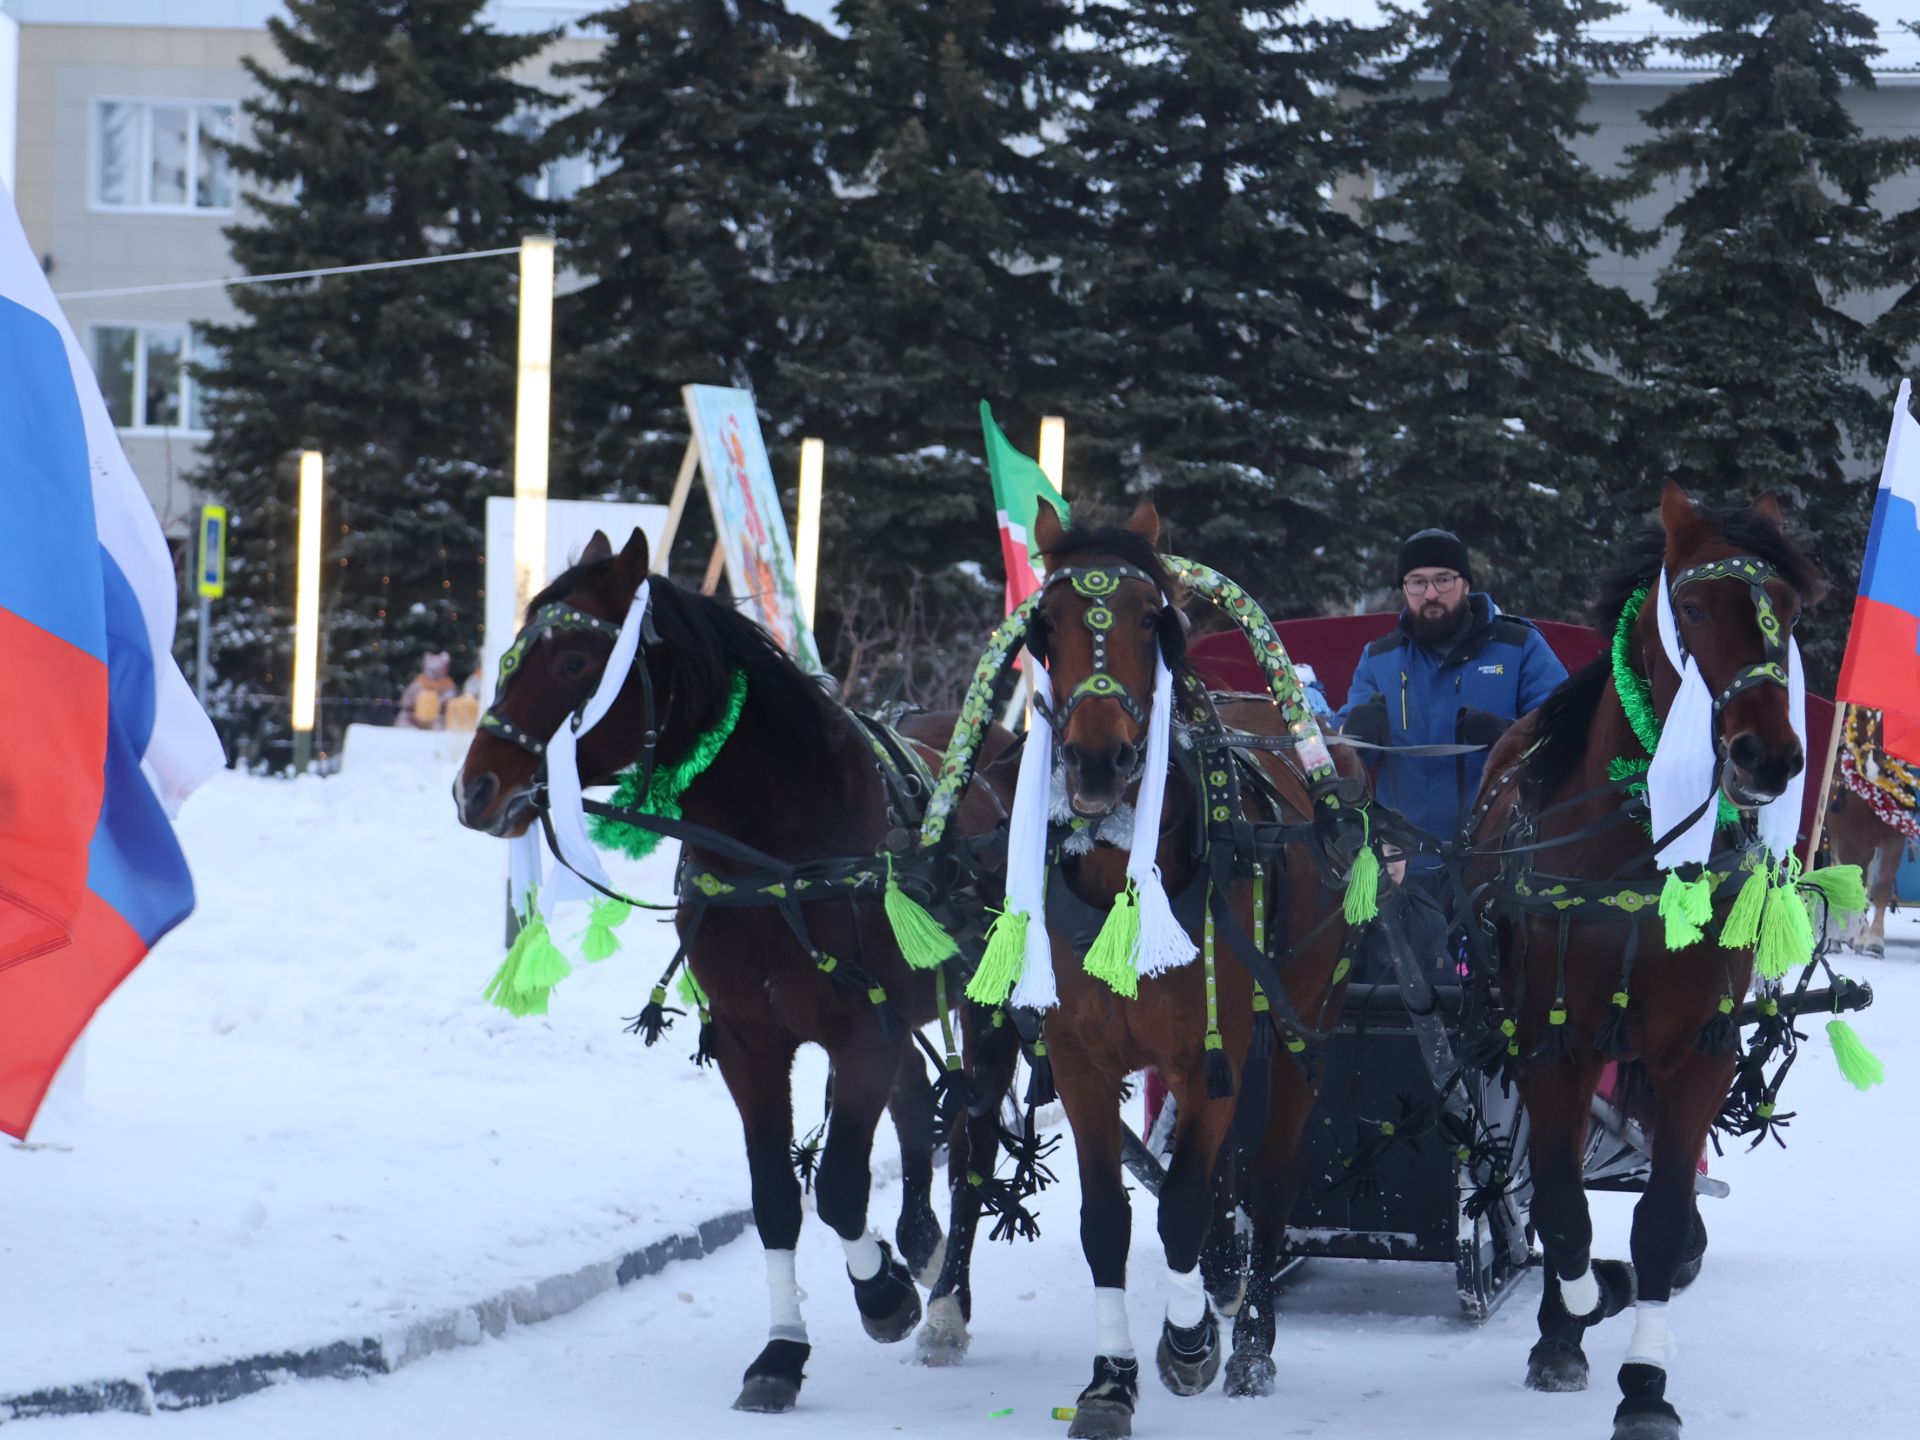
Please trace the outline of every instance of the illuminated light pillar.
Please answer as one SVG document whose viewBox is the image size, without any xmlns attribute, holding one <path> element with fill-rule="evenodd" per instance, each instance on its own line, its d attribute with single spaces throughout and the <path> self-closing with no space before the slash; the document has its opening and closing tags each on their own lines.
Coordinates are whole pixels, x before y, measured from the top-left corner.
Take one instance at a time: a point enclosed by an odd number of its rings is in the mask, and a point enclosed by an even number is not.
<svg viewBox="0 0 1920 1440">
<path fill-rule="evenodd" d="M 323 457 L 319 451 L 302 451 L 299 463 L 299 495 L 292 721 L 295 773 L 304 773 L 311 759 L 316 707 L 321 533 L 324 490 Z"/>
<path fill-rule="evenodd" d="M 530 600 L 546 584 L 547 514 L 550 450 L 551 369 L 555 260 L 555 242 L 551 236 L 526 236 L 521 243 L 516 415 L 514 449 L 514 527 L 515 623 L 516 629 Z"/>
<path fill-rule="evenodd" d="M 818 439 L 802 439 L 796 535 L 796 583 L 803 620 L 810 629 L 815 624 L 820 528 L 820 515 L 824 461 L 824 443 Z"/>
<path fill-rule="evenodd" d="M 1064 498 L 1064 448 L 1066 428 L 1064 418 L 1057 416 L 1047 416 L 1042 418 L 1039 444 L 1038 465 L 1056 489 Z"/>
</svg>

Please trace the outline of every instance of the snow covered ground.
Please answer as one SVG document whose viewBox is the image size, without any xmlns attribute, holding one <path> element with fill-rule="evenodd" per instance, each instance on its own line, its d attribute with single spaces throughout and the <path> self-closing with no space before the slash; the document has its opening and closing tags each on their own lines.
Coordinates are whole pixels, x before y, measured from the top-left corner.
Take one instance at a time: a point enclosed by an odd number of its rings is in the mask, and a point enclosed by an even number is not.
<svg viewBox="0 0 1920 1440">
<path fill-rule="evenodd" d="M 665 931 L 636 916 L 625 953 L 566 981 L 547 1020 L 512 1021 L 478 999 L 498 952 L 503 862 L 497 843 L 459 831 L 436 770 L 352 764 L 337 778 L 290 783 L 224 775 L 190 803 L 180 823 L 201 890 L 201 911 L 135 974 L 90 1032 L 83 1099 L 64 1099 L 27 1149 L 0 1148 L 0 1394 L 370 1335 L 643 1245 L 746 1202 L 734 1113 L 717 1078 L 685 1063 L 694 1037 L 684 1025 L 651 1052 L 622 1032 L 666 956 Z M 972 1355 L 959 1370 L 925 1371 L 859 1332 L 838 1247 L 810 1222 L 799 1258 L 815 1349 L 801 1411 L 783 1419 L 737 1416 L 727 1408 L 766 1327 L 763 1268 L 752 1236 L 551 1320 L 369 1380 L 300 1382 L 208 1410 L 21 1422 L 22 1433 L 62 1437 L 616 1435 L 1063 1436 L 1049 1410 L 1072 1403 L 1090 1363 L 1091 1307 L 1067 1151 L 1063 1185 L 1042 1197 L 1038 1245 L 982 1247 Z M 1735 1194 L 1705 1207 L 1714 1242 L 1703 1278 L 1673 1308 L 1680 1353 L 1671 1391 L 1694 1437 L 1905 1436 L 1920 1413 L 1911 1138 L 1920 1049 L 1909 1018 L 1920 1003 L 1920 921 L 1891 920 L 1889 960 L 1848 964 L 1880 997 L 1859 1027 L 1888 1063 L 1889 1084 L 1864 1097 L 1845 1089 L 1816 1036 L 1790 1084 L 1793 1149 L 1714 1161 Z M 1280 1331 L 1280 1391 L 1268 1401 L 1175 1400 L 1147 1377 L 1138 1435 L 1607 1436 L 1628 1321 L 1610 1321 L 1589 1341 L 1595 1387 L 1583 1396 L 1535 1396 L 1519 1386 L 1537 1293 L 1531 1280 L 1487 1326 L 1462 1323 L 1443 1268 L 1319 1262 L 1290 1293 Z M 1150 1201 L 1135 1196 L 1134 1340 L 1148 1354 L 1164 1297 Z M 1625 1255 L 1628 1204 L 1598 1196 L 1598 1253 Z M 801 1124 L 818 1116 L 818 1061 L 798 1087 Z M 644 894 L 664 894 L 668 862 L 655 858 L 633 878 Z M 876 1194 L 875 1219 L 890 1229 L 897 1190 Z"/>
</svg>

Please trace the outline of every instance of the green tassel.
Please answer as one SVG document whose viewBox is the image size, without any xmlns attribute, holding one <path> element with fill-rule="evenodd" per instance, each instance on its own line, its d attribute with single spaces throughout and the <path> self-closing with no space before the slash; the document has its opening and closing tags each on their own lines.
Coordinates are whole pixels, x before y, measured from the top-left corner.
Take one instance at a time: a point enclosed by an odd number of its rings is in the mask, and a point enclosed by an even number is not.
<svg viewBox="0 0 1920 1440">
<path fill-rule="evenodd" d="M 610 957 L 619 950 L 619 940 L 613 932 L 631 916 L 631 907 L 626 902 L 608 897 L 596 900 L 592 907 L 587 928 L 580 938 L 582 957 L 589 962 L 598 962 Z"/>
<path fill-rule="evenodd" d="M 1885 1066 L 1863 1043 L 1849 1022 L 1842 1019 L 1828 1021 L 1827 1031 L 1838 1066 L 1844 1078 L 1856 1088 L 1863 1091 L 1883 1082 L 1885 1077 Z"/>
<path fill-rule="evenodd" d="M 1703 937 L 1705 923 L 1711 919 L 1713 882 L 1705 873 L 1691 881 L 1682 880 L 1677 871 L 1668 871 L 1657 910 L 1665 923 L 1665 942 L 1668 950 L 1676 951 L 1699 943 Z"/>
<path fill-rule="evenodd" d="M 900 888 L 894 875 L 892 856 L 887 859 L 888 876 L 884 894 L 884 909 L 898 948 L 909 967 L 918 970 L 933 970 L 958 953 L 958 946 L 952 937 L 926 909 Z"/>
<path fill-rule="evenodd" d="M 1343 902 L 1343 916 L 1349 925 L 1357 925 L 1373 920 L 1378 912 L 1378 897 L 1380 866 L 1378 855 L 1369 842 L 1365 842 L 1353 860 Z"/>
<path fill-rule="evenodd" d="M 987 935 L 985 949 L 980 965 L 966 987 L 966 998 L 984 1007 L 1004 1005 L 1023 968 L 1029 919 L 1027 913 L 1002 911 L 994 921 Z"/>
<path fill-rule="evenodd" d="M 1750 949 L 1758 943 L 1768 888 L 1770 867 L 1763 864 L 1750 869 L 1722 928 L 1719 944 L 1724 948 Z"/>
<path fill-rule="evenodd" d="M 1134 959 L 1139 933 L 1139 906 L 1137 888 L 1130 880 L 1127 888 L 1116 897 L 1097 937 L 1085 956 L 1083 967 L 1087 974 L 1103 981 L 1117 994 L 1131 1000 L 1138 996 L 1138 976 Z"/>
<path fill-rule="evenodd" d="M 710 1007 L 709 997 L 692 974 L 690 967 L 683 967 L 678 978 L 678 992 L 683 1001 L 690 1009 L 704 1010 Z"/>
<path fill-rule="evenodd" d="M 1755 952 L 1755 969 L 1765 980 L 1779 979 L 1795 967 L 1808 963 L 1812 959 L 1814 940 L 1812 922 L 1804 900 L 1792 883 L 1780 883 L 1767 890 L 1762 930 Z"/>
<path fill-rule="evenodd" d="M 1867 908 L 1868 898 L 1861 867 L 1856 864 L 1826 866 L 1809 872 L 1800 878 L 1799 885 L 1817 890 L 1824 898 L 1830 914 L 1839 919 L 1860 914 Z"/>
<path fill-rule="evenodd" d="M 544 921 L 535 913 L 523 927 L 483 993 L 485 999 L 518 1017 L 547 1014 L 551 989 L 571 973 L 571 967 L 552 941 Z"/>
</svg>

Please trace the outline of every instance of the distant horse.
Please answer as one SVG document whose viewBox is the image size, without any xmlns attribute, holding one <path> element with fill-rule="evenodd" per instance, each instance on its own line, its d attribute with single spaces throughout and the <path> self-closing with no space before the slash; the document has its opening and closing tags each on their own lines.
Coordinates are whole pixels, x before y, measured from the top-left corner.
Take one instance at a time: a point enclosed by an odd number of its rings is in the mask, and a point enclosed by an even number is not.
<svg viewBox="0 0 1920 1440">
<path fill-rule="evenodd" d="M 1920 772 L 1884 749 L 1880 712 L 1849 707 L 1839 757 L 1839 777 L 1827 811 L 1827 834 L 1835 863 L 1860 865 L 1868 883 L 1870 906 L 1846 931 L 1847 943 L 1864 955 L 1885 956 L 1885 918 L 1896 897 L 1897 876 L 1907 841 L 1920 836 Z"/>
<path fill-rule="evenodd" d="M 1256 1032 L 1270 1023 L 1255 1003 L 1255 981 L 1238 947 L 1215 935 L 1201 912 L 1217 900 L 1241 936 L 1257 934 L 1256 883 L 1280 950 L 1299 944 L 1270 1000 L 1276 1015 L 1303 1016 L 1315 1027 L 1335 1024 L 1346 984 L 1339 962 L 1348 926 L 1311 838 L 1317 805 L 1302 771 L 1275 753 L 1259 757 L 1266 798 L 1256 803 L 1251 780 L 1242 814 L 1294 824 L 1297 840 L 1274 848 L 1257 883 L 1245 864 L 1218 871 L 1195 840 L 1213 822 L 1234 823 L 1226 805 L 1209 817 L 1197 787 L 1227 780 L 1225 750 L 1204 750 L 1198 778 L 1176 762 L 1169 776 L 1156 860 L 1176 917 L 1196 942 L 1215 952 L 1214 976 L 1201 958 L 1138 980 L 1138 998 L 1124 999 L 1082 967 L 1088 932 L 1128 885 L 1126 840 L 1058 851 L 1046 908 L 1059 1005 L 1044 1015 L 1055 1080 L 1074 1134 L 1082 1186 L 1081 1239 L 1096 1291 L 1096 1352 L 1093 1378 L 1077 1401 L 1071 1437 L 1128 1436 L 1138 1396 L 1138 1368 L 1123 1311 L 1131 1211 L 1122 1177 L 1120 1099 L 1124 1078 L 1143 1067 L 1157 1070 L 1179 1104 L 1172 1158 L 1158 1199 L 1159 1231 L 1174 1290 L 1156 1353 L 1160 1378 L 1177 1395 L 1199 1394 L 1221 1368 L 1220 1322 L 1206 1295 L 1238 1296 L 1238 1276 L 1202 1266 L 1220 1184 L 1230 1184 L 1236 1103 L 1266 1104 L 1247 1200 L 1256 1219 L 1250 1275 L 1236 1322 L 1227 1388 L 1235 1394 L 1268 1394 L 1274 1379 L 1272 1282 L 1295 1189 L 1301 1136 L 1315 1098 L 1304 1071 L 1289 1055 L 1248 1065 Z M 1040 505 L 1034 530 L 1048 574 L 1029 642 L 1049 670 L 1059 759 L 1056 820 L 1070 812 L 1092 841 L 1138 791 L 1158 659 L 1163 653 L 1181 676 L 1178 587 L 1156 551 L 1160 517 L 1143 502 L 1123 528 L 1063 530 L 1050 505 Z M 1218 707 L 1219 721 L 1263 737 L 1285 736 L 1286 722 L 1272 703 L 1231 703 Z M 1207 1073 L 1220 1066 L 1204 1038 L 1241 1084 L 1237 1099 Z M 1184 722 L 1195 693 L 1175 690 Z M 1201 691 L 1198 720 L 1212 709 Z M 1288 1049 L 1306 1044 L 1289 1030 Z M 1217 1001 L 1217 1037 L 1208 1023 Z"/>
<path fill-rule="evenodd" d="M 1694 1233 L 1695 1166 L 1736 1071 L 1734 1009 L 1752 981 L 1754 950 L 1722 948 L 1711 923 L 1701 941 L 1669 953 L 1652 891 L 1660 888 L 1646 831 L 1623 814 L 1621 781 L 1649 756 L 1623 704 L 1622 690 L 1650 694 L 1651 710 L 1664 720 L 1681 685 L 1657 631 L 1658 587 L 1666 579 L 1682 641 L 1710 691 L 1720 790 L 1741 818 L 1719 830 L 1719 899 L 1731 895 L 1739 872 L 1725 860 L 1753 853 L 1753 810 L 1783 793 L 1806 759 L 1791 723 L 1784 660 L 1787 634 L 1826 588 L 1814 563 L 1784 535 L 1780 508 L 1767 496 L 1747 510 L 1704 511 L 1671 482 L 1663 494 L 1659 525 L 1634 542 L 1603 584 L 1596 624 L 1619 639 L 1615 653 L 1577 673 L 1501 741 L 1490 755 L 1470 836 L 1482 857 L 1505 850 L 1494 889 L 1503 994 L 1518 1016 L 1513 1054 L 1528 1057 L 1519 1082 L 1531 1124 L 1532 1214 L 1546 1252 L 1546 1284 L 1526 1382 L 1543 1391 L 1584 1389 L 1588 1369 L 1580 1338 L 1589 1325 L 1637 1302 L 1635 1334 L 1620 1374 L 1614 1440 L 1676 1440 L 1681 1421 L 1664 1394 L 1671 1346 L 1666 1309 Z M 1592 1230 L 1581 1170 L 1592 1095 L 1609 1059 L 1640 1059 L 1652 1096 L 1652 1174 L 1632 1220 L 1632 1268 L 1590 1260 Z M 1481 859 L 1483 881 L 1495 862 Z"/>
<path fill-rule="evenodd" d="M 906 1338 L 922 1314 L 913 1278 L 942 1270 L 943 1235 L 929 1205 L 934 1125 L 930 1086 L 907 1032 L 936 1018 L 939 978 L 903 963 L 874 883 L 853 883 L 840 859 L 864 860 L 869 881 L 889 832 L 910 833 L 877 750 L 887 742 L 845 711 L 758 626 L 726 604 L 682 590 L 654 574 L 642 649 L 614 708 L 579 744 L 581 782 L 605 783 L 646 756 L 664 768 L 720 741 L 679 802 L 684 819 L 705 831 L 685 843 L 678 921 L 690 966 L 712 1014 L 711 1052 L 744 1124 L 754 1218 L 767 1257 L 772 1313 L 769 1341 L 747 1369 L 736 1409 L 775 1412 L 795 1405 L 810 1352 L 794 1267 L 803 1196 L 793 1163 L 792 1061 L 800 1044 L 818 1043 L 832 1059 L 831 1113 L 814 1187 L 819 1217 L 841 1238 L 863 1327 L 883 1343 Z M 546 743 L 597 687 L 619 628 L 649 568 L 646 540 L 637 528 L 620 554 L 597 532 L 577 562 L 531 602 L 511 668 L 455 783 L 456 806 L 466 826 L 504 837 L 522 834 L 537 817 Z M 895 1235 L 904 1263 L 868 1229 L 871 1143 L 881 1110 L 891 1107 L 901 1137 L 903 1210 Z M 784 863 L 840 876 L 841 893 L 805 904 L 776 881 L 753 875 L 721 842 L 738 842 Z M 986 771 L 962 798 L 956 829 L 968 836 L 993 831 L 1007 812 Z M 963 1297 L 977 1187 L 957 1185 L 955 1211 L 968 1233 L 945 1250 L 946 1289 Z M 958 1166 L 992 1171 L 995 1112 L 960 1130 L 953 1153 Z M 1010 1044 L 987 1071 L 984 1094 L 1005 1093 L 1017 1052 Z M 914 722 L 923 734 L 945 740 L 954 717 L 929 715 Z M 987 1148 L 969 1161 L 965 1144 L 970 1129 Z M 989 738 L 989 758 L 1011 741 L 1003 730 Z M 743 887 L 763 891 L 754 904 L 735 904 Z"/>
</svg>

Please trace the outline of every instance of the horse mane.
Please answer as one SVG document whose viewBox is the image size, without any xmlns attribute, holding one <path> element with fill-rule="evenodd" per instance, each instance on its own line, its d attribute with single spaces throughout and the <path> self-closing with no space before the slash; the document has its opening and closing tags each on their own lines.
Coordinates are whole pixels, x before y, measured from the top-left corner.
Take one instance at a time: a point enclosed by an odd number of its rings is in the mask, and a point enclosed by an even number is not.
<svg viewBox="0 0 1920 1440">
<path fill-rule="evenodd" d="M 717 721 L 728 698 L 732 671 L 738 667 L 747 678 L 747 713 L 759 711 L 778 720 L 768 730 L 791 752 L 818 755 L 825 750 L 839 727 L 841 713 L 817 679 L 797 665 L 762 626 L 729 603 L 684 590 L 657 573 L 650 578 L 651 613 L 655 630 L 673 658 L 681 704 L 691 704 L 696 712 L 686 716 L 695 734 Z M 614 563 L 613 556 L 574 564 L 529 603 L 529 612 L 601 582 Z"/>
<path fill-rule="evenodd" d="M 1619 621 L 1636 591 L 1657 582 L 1667 550 L 1664 529 L 1653 521 L 1630 538 L 1615 561 L 1601 575 L 1589 620 L 1603 638 L 1604 654 L 1566 679 L 1544 702 L 1531 730 L 1536 742 L 1527 759 L 1528 780 L 1543 794 L 1554 794 L 1579 771 L 1584 760 L 1595 714 L 1611 680 L 1611 643 Z M 1816 564 L 1797 543 L 1747 507 L 1701 508 L 1696 513 L 1735 551 L 1767 562 L 1800 594 L 1804 605 L 1816 605 L 1825 595 L 1827 582 Z"/>
</svg>

